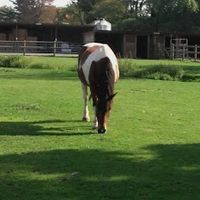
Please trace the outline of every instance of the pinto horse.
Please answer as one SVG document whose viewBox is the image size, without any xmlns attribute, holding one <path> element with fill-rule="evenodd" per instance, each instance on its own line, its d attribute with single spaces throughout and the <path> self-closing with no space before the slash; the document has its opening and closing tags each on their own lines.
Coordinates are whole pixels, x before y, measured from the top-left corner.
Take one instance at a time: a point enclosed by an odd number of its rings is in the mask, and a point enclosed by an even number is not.
<svg viewBox="0 0 200 200">
<path fill-rule="evenodd" d="M 116 94 L 114 94 L 114 83 L 118 80 L 119 76 L 118 62 L 116 57 L 112 50 L 107 44 L 97 43 L 89 43 L 84 45 L 81 50 L 79 55 L 78 62 L 78 75 L 81 81 L 82 85 L 84 104 L 83 118 L 81 119 L 84 121 L 90 121 L 88 106 L 88 99 L 92 98 L 95 111 L 94 122 L 93 128 L 97 129 L 99 133 L 105 133 L 107 129 L 107 123 L 112 104 L 113 98 Z M 89 86 L 91 94 L 90 97 L 88 95 L 88 88 Z"/>
</svg>

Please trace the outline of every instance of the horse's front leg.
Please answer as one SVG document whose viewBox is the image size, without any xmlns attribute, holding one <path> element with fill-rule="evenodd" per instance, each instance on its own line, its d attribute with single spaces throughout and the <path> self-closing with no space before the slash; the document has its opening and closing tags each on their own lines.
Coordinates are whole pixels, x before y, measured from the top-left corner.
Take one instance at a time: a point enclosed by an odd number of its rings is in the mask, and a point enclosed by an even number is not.
<svg viewBox="0 0 200 200">
<path fill-rule="evenodd" d="M 83 97 L 84 103 L 83 116 L 82 121 L 86 121 L 86 122 L 90 121 L 89 111 L 88 106 L 88 99 L 89 101 L 88 93 L 88 89 L 87 85 L 82 84 Z"/>
<path fill-rule="evenodd" d="M 92 128 L 95 129 L 99 128 L 98 127 L 98 123 L 96 113 L 96 107 L 97 106 L 93 105 L 94 113 L 93 126 Z"/>
<path fill-rule="evenodd" d="M 94 116 L 93 120 L 93 124 L 92 128 L 95 129 L 99 128 L 98 127 L 98 122 L 96 114 L 96 109 L 97 99 L 95 95 L 93 94 L 92 96 L 93 102 Z"/>
</svg>

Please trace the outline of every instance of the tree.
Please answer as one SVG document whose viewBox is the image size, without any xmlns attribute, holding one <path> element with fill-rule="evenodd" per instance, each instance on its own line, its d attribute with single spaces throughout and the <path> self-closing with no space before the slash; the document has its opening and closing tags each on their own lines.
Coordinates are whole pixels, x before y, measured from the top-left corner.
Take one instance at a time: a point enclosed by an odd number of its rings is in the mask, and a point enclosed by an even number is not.
<svg viewBox="0 0 200 200">
<path fill-rule="evenodd" d="M 119 21 L 122 20 L 126 11 L 126 7 L 125 6 L 121 0 L 98 0 L 95 5 L 94 4 L 93 9 L 94 10 L 90 11 L 90 20 L 94 20 L 96 18 L 105 18 L 113 24 L 118 24 Z"/>
<path fill-rule="evenodd" d="M 45 6 L 41 8 L 41 13 L 39 18 L 39 22 L 44 23 L 50 24 L 57 23 L 57 17 L 59 9 L 54 6 L 48 5 Z"/>
<path fill-rule="evenodd" d="M 150 16 L 150 21 L 152 25 L 154 31 L 165 30 L 170 30 L 175 29 L 180 30 L 182 29 L 185 30 L 190 28 L 185 25 L 191 26 L 190 18 L 192 13 L 194 13 L 198 11 L 198 2 L 195 0 L 147 0 L 146 6 L 149 14 Z"/>
<path fill-rule="evenodd" d="M 14 8 L 17 14 L 17 21 L 21 23 L 34 23 L 39 22 L 40 17 L 42 8 L 46 5 L 44 4 L 50 4 L 55 0 L 10 0 L 10 2 L 12 2 L 14 6 Z"/>
<path fill-rule="evenodd" d="M 125 7 L 121 0 L 78 0 L 76 1 L 72 1 L 72 2 L 62 13 L 63 17 L 67 15 L 69 20 L 68 22 L 78 24 L 82 24 L 82 25 L 91 23 L 91 22 L 97 18 L 104 17 L 112 22 L 117 22 L 120 18 L 120 17 L 124 15 L 125 9 Z"/>
<path fill-rule="evenodd" d="M 59 12 L 59 20 L 64 21 L 68 23 L 78 24 L 82 24 L 82 25 L 90 23 L 96 18 L 103 17 L 110 21 L 115 28 L 122 30 L 147 31 L 168 31 L 166 32 L 175 31 L 191 31 L 200 29 L 200 9 L 199 11 L 200 0 L 77 0 L 73 0 L 71 4 L 66 8 Z"/>
<path fill-rule="evenodd" d="M 126 6 L 127 10 L 127 13 L 131 15 L 139 16 L 143 15 L 143 13 L 145 9 L 144 9 L 146 5 L 146 0 L 125 0 L 123 1 Z"/>
<path fill-rule="evenodd" d="M 3 6 L 4 7 L 0 7 L 0 22 L 8 23 L 15 22 L 16 20 L 16 16 L 17 18 L 15 10 L 11 7 Z"/>
<path fill-rule="evenodd" d="M 70 16 L 70 19 L 72 23 L 78 24 L 82 24 L 82 25 L 86 24 L 90 22 L 90 12 L 92 11 L 95 4 L 97 0 L 72 0 L 71 4 L 65 9 L 65 11 L 66 15 Z"/>
</svg>

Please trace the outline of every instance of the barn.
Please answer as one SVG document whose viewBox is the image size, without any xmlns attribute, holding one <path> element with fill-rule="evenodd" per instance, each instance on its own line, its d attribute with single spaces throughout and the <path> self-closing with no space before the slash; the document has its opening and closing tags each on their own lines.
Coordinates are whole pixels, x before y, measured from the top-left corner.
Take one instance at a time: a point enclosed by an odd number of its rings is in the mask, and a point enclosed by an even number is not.
<svg viewBox="0 0 200 200">
<path fill-rule="evenodd" d="M 88 42 L 100 42 L 109 44 L 118 57 L 150 59 L 157 58 L 169 58 L 171 53 L 170 51 L 170 47 L 172 39 L 178 39 L 183 38 L 187 40 L 187 44 L 192 45 L 200 45 L 200 35 L 196 34 L 178 33 L 165 33 L 155 32 L 151 33 L 147 32 L 121 31 L 101 29 L 97 29 L 97 25 L 93 24 L 81 26 L 82 25 L 56 24 L 43 24 L 39 23 L 33 24 L 23 24 L 11 23 L 7 24 L 0 24 L 0 49 L 3 41 L 57 41 L 62 42 L 65 44 L 70 44 L 80 46 Z M 78 53 L 78 48 L 76 50 Z"/>
</svg>

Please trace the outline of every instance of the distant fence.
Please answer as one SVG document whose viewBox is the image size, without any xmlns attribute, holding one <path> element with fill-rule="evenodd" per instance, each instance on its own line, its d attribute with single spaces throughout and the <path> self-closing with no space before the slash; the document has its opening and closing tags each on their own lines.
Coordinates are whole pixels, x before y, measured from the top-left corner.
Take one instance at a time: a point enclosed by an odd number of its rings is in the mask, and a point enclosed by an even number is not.
<svg viewBox="0 0 200 200">
<path fill-rule="evenodd" d="M 200 59 L 200 46 L 198 45 L 187 45 L 189 46 L 184 45 L 180 46 L 177 48 L 177 46 L 173 44 L 170 49 L 170 55 L 171 59 L 181 58 L 182 59 L 192 59 L 196 60 Z"/>
<path fill-rule="evenodd" d="M 195 60 L 200 59 L 200 46 L 196 45 L 189 45 L 188 43 L 188 39 L 186 38 L 177 38 L 175 39 L 171 39 L 170 44 L 170 58 L 173 59 L 179 58 L 184 59 L 193 59 Z"/>
<path fill-rule="evenodd" d="M 65 55 L 69 54 L 74 55 L 78 54 L 82 45 L 80 44 L 71 44 L 67 42 L 53 41 L 0 41 L 0 53 L 3 54 L 17 54 L 28 55 L 35 54 L 54 55 Z"/>
</svg>

